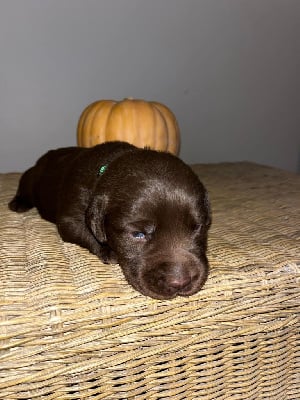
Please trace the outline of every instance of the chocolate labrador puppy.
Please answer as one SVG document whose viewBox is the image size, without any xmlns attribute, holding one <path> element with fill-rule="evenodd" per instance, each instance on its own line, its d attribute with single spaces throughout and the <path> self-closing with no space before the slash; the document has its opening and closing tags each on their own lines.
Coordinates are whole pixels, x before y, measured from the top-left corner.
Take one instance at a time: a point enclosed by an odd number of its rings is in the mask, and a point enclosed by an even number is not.
<svg viewBox="0 0 300 400">
<path fill-rule="evenodd" d="M 178 158 L 168 153 L 139 148 L 124 142 L 108 142 L 91 148 L 69 147 L 50 151 L 40 158 L 35 165 L 22 175 L 16 195 L 9 205 L 10 209 L 17 212 L 23 212 L 35 206 L 43 218 L 57 225 L 57 229 L 63 240 L 83 246 L 106 263 L 119 263 L 128 282 L 137 290 L 143 294 L 158 299 L 168 299 L 178 296 L 188 296 L 194 294 L 203 286 L 208 274 L 208 264 L 206 256 L 207 233 L 210 222 L 209 202 L 206 190 L 190 167 Z"/>
</svg>

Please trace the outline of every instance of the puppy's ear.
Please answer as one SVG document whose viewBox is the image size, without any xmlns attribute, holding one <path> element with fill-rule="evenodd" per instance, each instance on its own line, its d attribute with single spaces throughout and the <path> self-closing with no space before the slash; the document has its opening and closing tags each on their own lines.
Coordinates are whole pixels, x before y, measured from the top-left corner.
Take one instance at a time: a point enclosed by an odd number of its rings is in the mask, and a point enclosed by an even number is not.
<svg viewBox="0 0 300 400">
<path fill-rule="evenodd" d="M 104 194 L 101 195 L 98 195 L 93 198 L 88 207 L 86 213 L 85 220 L 86 218 L 86 223 L 89 228 L 92 232 L 96 239 L 102 243 L 107 241 L 105 229 L 104 221 L 108 203 L 108 196 Z"/>
</svg>

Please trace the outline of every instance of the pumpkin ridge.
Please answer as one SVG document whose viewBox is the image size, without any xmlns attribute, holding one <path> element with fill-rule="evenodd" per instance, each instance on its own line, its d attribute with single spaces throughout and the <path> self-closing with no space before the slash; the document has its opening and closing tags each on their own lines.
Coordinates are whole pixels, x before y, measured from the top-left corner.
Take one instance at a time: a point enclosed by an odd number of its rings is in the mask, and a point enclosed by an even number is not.
<svg viewBox="0 0 300 400">
<path fill-rule="evenodd" d="M 162 151 L 168 151 L 169 147 L 169 133 L 168 126 L 166 122 L 164 114 L 161 111 L 156 105 L 153 101 L 152 103 L 152 107 L 156 115 L 157 120 L 159 119 L 160 120 L 160 124 L 163 125 L 162 132 L 160 136 L 158 139 L 158 133 L 156 130 L 156 136 L 155 134 L 156 143 L 159 138 L 159 140 Z M 161 141 L 163 139 L 164 141 L 163 145 Z M 159 118 L 157 118 L 158 115 Z"/>
<path fill-rule="evenodd" d="M 163 115 L 167 126 L 168 133 L 167 137 L 168 139 L 168 148 L 170 152 L 174 154 L 178 154 L 179 153 L 180 145 L 180 132 L 178 123 L 176 117 L 168 107 L 161 103 L 156 102 L 152 102 L 155 108 L 156 107 Z"/>
<path fill-rule="evenodd" d="M 106 138 L 107 125 L 108 125 L 110 119 L 114 108 L 117 104 L 117 102 L 112 100 L 111 99 L 110 104 L 105 104 L 110 107 L 106 115 L 105 122 L 106 123 L 101 122 L 103 123 L 103 128 L 101 134 L 102 132 L 101 138 L 99 138 L 101 144 L 101 142 L 109 141 Z"/>
</svg>

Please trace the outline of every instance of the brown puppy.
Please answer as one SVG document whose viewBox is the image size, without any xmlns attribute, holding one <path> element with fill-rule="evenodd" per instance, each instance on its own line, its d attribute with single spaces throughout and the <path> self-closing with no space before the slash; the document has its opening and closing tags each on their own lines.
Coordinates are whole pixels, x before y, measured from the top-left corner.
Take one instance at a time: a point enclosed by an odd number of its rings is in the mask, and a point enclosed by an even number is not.
<svg viewBox="0 0 300 400">
<path fill-rule="evenodd" d="M 56 224 L 59 232 L 63 240 L 78 244 L 88 249 L 106 263 L 113 262 L 119 263 L 128 282 L 136 289 L 145 295 L 160 299 L 169 299 L 177 295 L 188 296 L 197 292 L 205 282 L 208 272 L 206 253 L 207 232 L 210 222 L 209 204 L 206 190 L 192 170 L 178 158 L 170 154 L 146 149 L 139 149 L 125 142 L 110 142 L 90 148 L 69 147 L 50 151 L 40 158 L 35 165 L 22 175 L 16 195 L 9 205 L 12 211 L 22 212 L 36 206 L 42 217 Z"/>
</svg>

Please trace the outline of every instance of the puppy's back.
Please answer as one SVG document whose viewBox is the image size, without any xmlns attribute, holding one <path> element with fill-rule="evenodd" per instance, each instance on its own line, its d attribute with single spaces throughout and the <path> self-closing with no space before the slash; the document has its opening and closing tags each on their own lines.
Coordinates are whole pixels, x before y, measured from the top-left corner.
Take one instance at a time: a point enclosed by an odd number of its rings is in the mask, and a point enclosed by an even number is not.
<svg viewBox="0 0 300 400">
<path fill-rule="evenodd" d="M 70 207 L 71 203 L 76 203 L 78 209 L 86 204 L 80 204 L 83 200 L 81 193 L 85 187 L 87 192 L 92 192 L 95 183 L 97 179 L 97 173 L 98 167 L 109 163 L 123 153 L 136 149 L 135 146 L 122 142 L 109 142 L 97 145 L 91 148 L 75 147 L 67 147 L 49 151 L 40 158 L 34 166 L 26 171 L 21 177 L 16 195 L 9 204 L 9 208 L 13 211 L 20 212 L 26 211 L 33 207 L 37 207 L 39 212 L 42 217 L 52 222 L 56 223 L 59 210 L 62 212 Z"/>
</svg>

